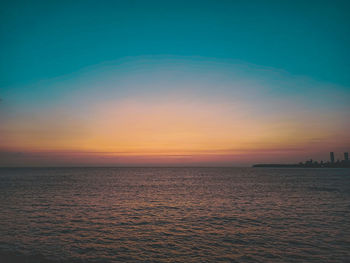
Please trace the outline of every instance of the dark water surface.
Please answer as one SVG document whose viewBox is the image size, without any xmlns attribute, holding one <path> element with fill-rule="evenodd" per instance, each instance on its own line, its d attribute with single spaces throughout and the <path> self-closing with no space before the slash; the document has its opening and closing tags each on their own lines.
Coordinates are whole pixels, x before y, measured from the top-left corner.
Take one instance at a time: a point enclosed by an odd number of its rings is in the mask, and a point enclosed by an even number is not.
<svg viewBox="0 0 350 263">
<path fill-rule="evenodd" d="M 0 169 L 0 262 L 7 262 L 350 262 L 350 169 L 312 169 L 242 168 L 47 168 L 27 169 Z"/>
</svg>

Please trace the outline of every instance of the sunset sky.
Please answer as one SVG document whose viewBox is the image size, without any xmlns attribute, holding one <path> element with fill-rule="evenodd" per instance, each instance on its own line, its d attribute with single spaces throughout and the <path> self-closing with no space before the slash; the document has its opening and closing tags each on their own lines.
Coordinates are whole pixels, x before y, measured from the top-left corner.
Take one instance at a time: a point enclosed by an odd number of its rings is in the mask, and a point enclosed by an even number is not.
<svg viewBox="0 0 350 263">
<path fill-rule="evenodd" d="M 0 166 L 96 166 L 163 165 L 244 166 L 259 162 L 298 162 L 306 159 L 327 160 L 330 151 L 336 152 L 336 158 L 341 159 L 343 151 L 350 151 L 350 3 L 345 1 L 1 1 L 0 10 Z"/>
</svg>

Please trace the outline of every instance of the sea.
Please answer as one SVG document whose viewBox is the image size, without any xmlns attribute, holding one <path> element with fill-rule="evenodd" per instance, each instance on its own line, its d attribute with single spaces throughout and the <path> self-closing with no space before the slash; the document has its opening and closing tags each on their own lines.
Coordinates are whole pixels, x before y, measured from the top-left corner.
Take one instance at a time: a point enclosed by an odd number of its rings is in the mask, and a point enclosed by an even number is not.
<svg viewBox="0 0 350 263">
<path fill-rule="evenodd" d="M 350 169 L 302 168 L 164 168 L 107 168 L 0 168 L 0 263 L 23 262 L 27 263 L 68 262 L 208 262 L 350 262 Z"/>
</svg>

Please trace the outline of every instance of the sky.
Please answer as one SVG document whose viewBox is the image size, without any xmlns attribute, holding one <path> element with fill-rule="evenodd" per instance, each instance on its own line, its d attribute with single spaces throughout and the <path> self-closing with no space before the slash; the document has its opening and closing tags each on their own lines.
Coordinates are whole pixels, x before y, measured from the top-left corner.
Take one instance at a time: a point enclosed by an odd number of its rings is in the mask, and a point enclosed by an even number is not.
<svg viewBox="0 0 350 263">
<path fill-rule="evenodd" d="M 333 151 L 340 160 L 344 151 L 350 151 L 350 53 L 350 3 L 345 1 L 108 1 L 0 1 L 0 166 L 244 166 L 262 162 L 289 163 L 309 160 L 329 160 L 329 151 Z"/>
</svg>

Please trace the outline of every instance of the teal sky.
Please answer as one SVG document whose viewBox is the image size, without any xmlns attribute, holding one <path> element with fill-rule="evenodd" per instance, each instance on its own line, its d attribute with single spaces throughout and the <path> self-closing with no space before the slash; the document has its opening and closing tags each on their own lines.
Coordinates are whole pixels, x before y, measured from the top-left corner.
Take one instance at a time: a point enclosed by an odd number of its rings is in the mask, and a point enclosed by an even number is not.
<svg viewBox="0 0 350 263">
<path fill-rule="evenodd" d="M 127 57 L 150 55 L 166 55 L 231 59 L 287 71 L 292 74 L 308 76 L 314 79 L 339 84 L 345 86 L 350 86 L 350 61 L 349 56 L 350 36 L 349 1 L 160 1 L 2 1 L 1 11 L 1 88 L 30 83 L 71 73 L 92 65 Z"/>
<path fill-rule="evenodd" d="M 207 103 L 213 101 L 233 104 L 237 101 L 244 102 L 253 118 L 261 119 L 274 117 L 276 122 L 284 118 L 291 119 L 310 115 L 316 126 L 321 124 L 323 115 L 325 122 L 329 121 L 329 127 L 321 134 L 343 134 L 350 126 L 346 113 L 350 110 L 348 103 L 350 96 L 350 1 L 140 1 L 13 1 L 1 1 L 0 12 L 0 120 L 2 124 L 0 135 L 25 133 L 28 126 L 15 124 L 29 119 L 36 120 L 45 112 L 57 112 L 57 108 L 65 108 L 63 115 L 82 120 L 84 114 L 94 114 L 91 109 L 94 105 L 124 98 L 169 100 L 174 97 L 180 100 L 191 98 Z M 350 142 L 348 137 L 335 145 L 343 151 Z M 12 145 L 3 143 L 0 147 L 8 149 Z M 311 140 L 321 140 L 316 136 Z M 11 137 L 15 145 L 17 139 Z"/>
</svg>

